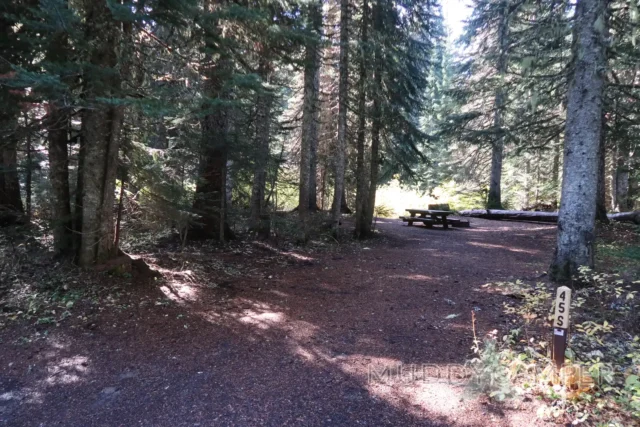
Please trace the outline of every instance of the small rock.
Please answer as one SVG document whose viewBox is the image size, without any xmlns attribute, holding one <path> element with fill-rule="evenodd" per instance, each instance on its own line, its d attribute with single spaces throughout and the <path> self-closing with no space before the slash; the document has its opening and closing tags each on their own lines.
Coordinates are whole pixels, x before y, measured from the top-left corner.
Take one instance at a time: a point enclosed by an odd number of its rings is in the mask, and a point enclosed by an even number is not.
<svg viewBox="0 0 640 427">
<path fill-rule="evenodd" d="M 106 387 L 108 388 L 104 388 L 101 392 L 101 394 L 106 395 L 112 395 L 116 393 L 118 391 L 116 387 Z"/>
</svg>

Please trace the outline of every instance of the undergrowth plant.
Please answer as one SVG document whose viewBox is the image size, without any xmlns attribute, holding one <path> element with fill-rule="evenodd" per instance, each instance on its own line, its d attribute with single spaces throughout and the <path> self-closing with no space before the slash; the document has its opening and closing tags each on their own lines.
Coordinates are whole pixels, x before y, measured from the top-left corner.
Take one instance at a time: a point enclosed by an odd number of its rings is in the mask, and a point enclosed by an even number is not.
<svg viewBox="0 0 640 427">
<path fill-rule="evenodd" d="M 543 402 L 538 411 L 540 417 L 573 424 L 596 425 L 638 425 L 640 421 L 640 344 L 638 319 L 637 282 L 627 283 L 616 274 L 598 273 L 582 268 L 575 282 L 582 285 L 573 292 L 570 336 L 563 369 L 558 373 L 550 358 L 550 344 L 553 310 L 553 288 L 543 282 L 532 286 L 519 281 L 486 285 L 518 301 L 505 304 L 504 311 L 514 327 L 499 340 L 489 338 L 481 342 L 474 337 L 474 350 L 476 357 L 469 363 L 474 369 L 470 387 L 499 400 L 509 396 L 509 386 L 516 396 L 534 396 Z M 508 378 L 509 385 L 501 382 Z"/>
<path fill-rule="evenodd" d="M 481 342 L 477 337 L 475 329 L 475 313 L 472 311 L 472 316 L 474 339 L 472 349 L 474 353 L 475 357 L 466 364 L 472 371 L 470 380 L 467 386 L 467 392 L 485 394 L 494 399 L 500 401 L 512 396 L 514 391 L 512 387 L 508 370 L 503 363 L 504 351 L 501 350 L 495 337 L 490 335 Z"/>
</svg>

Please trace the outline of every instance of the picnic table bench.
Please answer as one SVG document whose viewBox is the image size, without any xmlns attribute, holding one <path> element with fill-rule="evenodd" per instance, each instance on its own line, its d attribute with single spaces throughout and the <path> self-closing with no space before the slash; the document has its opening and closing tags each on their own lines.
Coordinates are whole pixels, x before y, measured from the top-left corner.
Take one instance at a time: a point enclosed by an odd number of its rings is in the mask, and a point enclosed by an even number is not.
<svg viewBox="0 0 640 427">
<path fill-rule="evenodd" d="M 411 216 L 401 216 L 402 221 L 408 223 L 408 226 L 412 226 L 414 222 L 420 222 L 426 227 L 431 228 L 435 224 L 441 224 L 444 229 L 448 229 L 450 224 L 452 226 L 469 227 L 469 222 L 464 222 L 458 219 L 449 219 L 448 216 L 454 214 L 454 212 L 449 210 L 431 209 L 405 209 Z"/>
</svg>

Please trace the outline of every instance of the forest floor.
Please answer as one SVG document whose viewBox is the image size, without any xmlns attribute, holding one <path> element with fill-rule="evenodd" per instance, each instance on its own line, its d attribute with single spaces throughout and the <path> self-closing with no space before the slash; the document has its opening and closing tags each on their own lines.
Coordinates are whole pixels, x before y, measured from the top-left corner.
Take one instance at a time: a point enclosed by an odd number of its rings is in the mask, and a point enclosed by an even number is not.
<svg viewBox="0 0 640 427">
<path fill-rule="evenodd" d="M 555 238 L 555 225 L 472 220 L 472 228 L 446 230 L 405 226 L 397 220 L 379 221 L 380 237 L 366 242 L 283 250 L 260 243 L 236 242 L 223 251 L 204 245 L 188 246 L 183 252 L 171 243 L 142 255 L 164 278 L 132 284 L 130 278 L 67 271 L 59 292 L 29 313 L 12 313 L 8 307 L 0 321 L 0 425 L 41 426 L 56 425 L 189 426 L 382 425 L 535 426 L 535 401 L 513 401 L 499 405 L 466 393 L 464 362 L 472 357 L 472 310 L 477 320 L 476 328 L 479 338 L 493 330 L 508 331 L 510 322 L 501 309 L 508 296 L 489 292 L 484 283 L 518 280 L 533 282 L 542 278 L 550 260 Z M 47 280 L 48 272 L 33 273 L 33 280 Z M 36 259 L 24 263 L 24 269 L 35 269 Z M 417 366 L 418 372 L 412 379 L 409 371 Z"/>
</svg>

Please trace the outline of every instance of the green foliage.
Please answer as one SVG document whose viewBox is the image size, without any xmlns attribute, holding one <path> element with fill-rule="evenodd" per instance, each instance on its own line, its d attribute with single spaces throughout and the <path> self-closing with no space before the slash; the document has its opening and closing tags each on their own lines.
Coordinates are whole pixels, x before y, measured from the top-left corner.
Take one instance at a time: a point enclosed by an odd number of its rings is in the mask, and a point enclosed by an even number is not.
<svg viewBox="0 0 640 427">
<path fill-rule="evenodd" d="M 522 302 L 506 306 L 505 312 L 519 328 L 504 336 L 505 348 L 500 359 L 495 356 L 486 359 L 493 363 L 497 360 L 509 370 L 512 383 L 518 394 L 539 396 L 545 403 L 537 413 L 542 418 L 566 419 L 575 423 L 586 422 L 590 424 L 607 423 L 614 421 L 627 425 L 640 419 L 638 385 L 640 353 L 640 339 L 638 335 L 638 303 L 635 290 L 616 275 L 594 272 L 583 268 L 580 272 L 580 282 L 582 286 L 574 291 L 572 303 L 572 324 L 565 365 L 561 372 L 556 372 L 548 355 L 549 346 L 547 332 L 551 326 L 547 315 L 551 313 L 553 300 L 551 290 L 544 283 L 530 286 L 523 282 L 503 283 L 491 285 L 486 288 L 500 290 L 509 295 L 517 295 Z"/>
<path fill-rule="evenodd" d="M 395 212 L 394 209 L 388 206 L 384 205 L 376 205 L 374 210 L 374 214 L 376 217 L 387 218 L 391 218 L 395 216 Z"/>
<path fill-rule="evenodd" d="M 474 343 L 473 350 L 476 356 L 466 364 L 472 369 L 471 377 L 467 387 L 468 392 L 485 394 L 498 401 L 501 401 L 512 396 L 514 392 L 511 382 L 508 369 L 503 362 L 504 353 L 499 349 L 496 339 L 488 338 L 483 340 L 482 344 L 475 338 Z"/>
<path fill-rule="evenodd" d="M 604 256 L 610 257 L 621 258 L 627 260 L 631 260 L 640 261 L 640 246 L 632 246 L 624 245 L 624 246 L 613 244 L 603 244 L 598 246 L 598 251 Z"/>
</svg>

